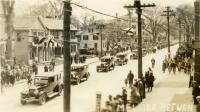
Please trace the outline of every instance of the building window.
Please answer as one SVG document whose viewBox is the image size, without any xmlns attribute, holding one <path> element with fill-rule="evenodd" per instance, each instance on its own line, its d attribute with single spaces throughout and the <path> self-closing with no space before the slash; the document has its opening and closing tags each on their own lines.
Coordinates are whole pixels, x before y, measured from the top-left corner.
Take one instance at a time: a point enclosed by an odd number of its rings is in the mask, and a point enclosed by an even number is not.
<svg viewBox="0 0 200 112">
<path fill-rule="evenodd" d="M 84 45 L 84 48 L 87 48 L 88 47 L 86 42 Z"/>
<path fill-rule="evenodd" d="M 94 48 L 97 49 L 97 43 L 94 43 Z"/>
<path fill-rule="evenodd" d="M 88 35 L 83 35 L 83 40 L 88 40 Z"/>
<path fill-rule="evenodd" d="M 81 40 L 81 35 L 76 35 L 78 42 L 82 41 Z"/>
<path fill-rule="evenodd" d="M 76 45 L 71 45 L 71 52 L 76 52 Z"/>
<path fill-rule="evenodd" d="M 37 36 L 37 32 L 33 32 L 33 36 Z"/>
<path fill-rule="evenodd" d="M 71 36 L 71 39 L 75 39 L 75 36 Z"/>
<path fill-rule="evenodd" d="M 20 42 L 21 40 L 21 33 L 17 33 L 17 41 Z"/>
<path fill-rule="evenodd" d="M 93 40 L 98 40 L 98 36 L 97 35 L 93 35 Z"/>
<path fill-rule="evenodd" d="M 53 35 L 55 39 L 56 37 L 58 40 L 59 36 L 59 32 L 57 31 L 51 31 L 51 35 Z"/>
<path fill-rule="evenodd" d="M 44 36 L 44 32 L 38 32 L 38 36 Z"/>
<path fill-rule="evenodd" d="M 88 27 L 88 31 L 90 34 L 90 29 Z"/>
</svg>

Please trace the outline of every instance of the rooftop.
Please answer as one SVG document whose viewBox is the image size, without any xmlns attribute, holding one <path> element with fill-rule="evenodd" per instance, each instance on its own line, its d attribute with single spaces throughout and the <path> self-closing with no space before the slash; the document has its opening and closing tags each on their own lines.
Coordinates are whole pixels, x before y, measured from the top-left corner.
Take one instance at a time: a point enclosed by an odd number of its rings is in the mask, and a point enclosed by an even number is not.
<svg viewBox="0 0 200 112">
<path fill-rule="evenodd" d="M 38 30 L 44 29 L 38 20 L 38 17 L 31 16 L 28 16 L 24 17 L 15 17 L 14 20 L 14 29 L 19 30 L 26 30 L 33 29 L 37 30 L 40 29 Z"/>
</svg>

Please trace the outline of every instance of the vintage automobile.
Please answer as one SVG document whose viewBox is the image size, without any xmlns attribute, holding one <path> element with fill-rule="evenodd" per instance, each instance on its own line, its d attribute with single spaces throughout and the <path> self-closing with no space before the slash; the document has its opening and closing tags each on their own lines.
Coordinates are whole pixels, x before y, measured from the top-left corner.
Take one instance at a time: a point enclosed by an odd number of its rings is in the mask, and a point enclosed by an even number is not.
<svg viewBox="0 0 200 112">
<path fill-rule="evenodd" d="M 27 103 L 28 102 L 33 101 L 37 101 L 42 105 L 46 103 L 47 99 L 52 97 L 56 95 L 61 95 L 63 87 L 63 84 L 61 82 L 62 77 L 60 72 L 56 73 L 57 72 L 48 72 L 41 75 L 36 75 L 33 79 L 34 83 L 28 90 L 21 92 L 21 104 L 23 105 Z"/>
<path fill-rule="evenodd" d="M 124 65 L 128 63 L 127 53 L 118 53 L 116 56 L 115 65 Z"/>
<path fill-rule="evenodd" d="M 146 56 L 148 52 L 148 50 L 146 49 L 142 49 L 142 57 Z"/>
<path fill-rule="evenodd" d="M 138 59 L 138 52 L 136 51 L 134 52 L 132 52 L 130 56 L 130 60 Z"/>
<path fill-rule="evenodd" d="M 105 56 L 101 58 L 101 64 L 96 67 L 97 72 L 102 71 L 106 71 L 107 72 L 114 69 L 115 67 L 114 61 L 114 57 L 112 56 Z"/>
<path fill-rule="evenodd" d="M 71 69 L 71 83 L 72 83 L 76 82 L 74 83 L 79 84 L 84 78 L 84 80 L 88 80 L 88 79 L 90 75 L 90 73 L 88 71 L 88 64 L 72 64 Z"/>
</svg>

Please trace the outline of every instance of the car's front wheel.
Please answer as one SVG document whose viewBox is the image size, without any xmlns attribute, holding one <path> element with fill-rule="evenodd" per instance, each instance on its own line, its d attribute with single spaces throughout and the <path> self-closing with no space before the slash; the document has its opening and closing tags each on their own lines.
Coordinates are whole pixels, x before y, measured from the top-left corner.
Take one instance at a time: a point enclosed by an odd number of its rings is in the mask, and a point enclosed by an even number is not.
<svg viewBox="0 0 200 112">
<path fill-rule="evenodd" d="M 76 82 L 77 85 L 80 84 L 81 80 L 79 77 Z"/>
<path fill-rule="evenodd" d="M 21 99 L 21 104 L 24 105 L 26 104 L 26 101 L 22 100 Z"/>
<path fill-rule="evenodd" d="M 39 98 L 39 104 L 42 105 L 46 103 L 46 98 L 47 98 L 45 94 L 42 94 Z"/>
<path fill-rule="evenodd" d="M 62 86 L 60 84 L 58 92 L 58 96 L 61 96 L 62 94 Z"/>
</svg>

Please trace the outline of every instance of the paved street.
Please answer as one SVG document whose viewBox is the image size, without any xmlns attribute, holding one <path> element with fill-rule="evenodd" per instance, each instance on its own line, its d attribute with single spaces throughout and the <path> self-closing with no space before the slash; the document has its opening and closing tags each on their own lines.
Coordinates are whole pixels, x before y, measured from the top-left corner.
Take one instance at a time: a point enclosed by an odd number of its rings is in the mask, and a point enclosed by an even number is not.
<svg viewBox="0 0 200 112">
<path fill-rule="evenodd" d="M 130 70 L 132 70 L 135 75 L 136 78 L 137 76 L 137 60 L 133 60 L 135 61 L 130 61 L 127 65 L 120 67 L 122 66 L 117 66 L 114 71 L 112 71 L 107 73 L 101 72 L 103 73 L 97 73 L 96 71 L 96 67 L 99 63 L 100 62 L 93 63 L 89 65 L 89 71 L 91 75 L 91 76 L 88 81 L 82 83 L 78 85 L 73 85 L 71 89 L 72 89 L 71 98 L 71 112 L 91 112 L 95 111 L 96 101 L 96 93 L 100 92 L 102 95 L 102 106 L 104 106 L 105 102 L 106 101 L 109 94 L 116 95 L 116 94 L 120 94 L 123 86 L 124 86 L 124 80 Z M 0 96 L 0 110 L 4 110 L 6 112 L 49 112 L 62 111 L 63 107 L 63 105 L 62 96 L 53 98 L 48 101 L 47 103 L 42 106 L 36 103 L 30 103 L 23 106 L 20 103 L 20 92 L 26 88 L 26 83 L 21 84 L 17 85 L 13 88 L 9 88 L 4 94 Z M 147 69 L 151 64 L 150 65 L 150 60 L 154 57 L 156 61 L 156 66 L 154 70 L 154 73 L 156 78 L 156 82 L 158 82 L 163 79 L 168 78 L 169 74 L 162 74 L 161 69 L 161 65 L 162 61 L 167 53 L 167 49 L 166 48 L 159 51 L 155 54 L 151 54 L 144 57 L 143 60 L 143 70 L 146 71 Z M 156 103 L 157 98 L 156 97 L 149 94 L 147 99 L 152 98 L 152 102 Z M 172 53 L 173 55 L 178 47 L 177 45 L 176 45 L 171 48 L 172 49 Z M 155 88 L 160 88 L 166 85 L 161 83 Z M 60 64 L 59 68 L 55 68 L 62 70 L 62 66 Z M 178 92 L 180 90 L 176 88 Z M 152 91 L 156 92 L 156 89 Z"/>
</svg>

